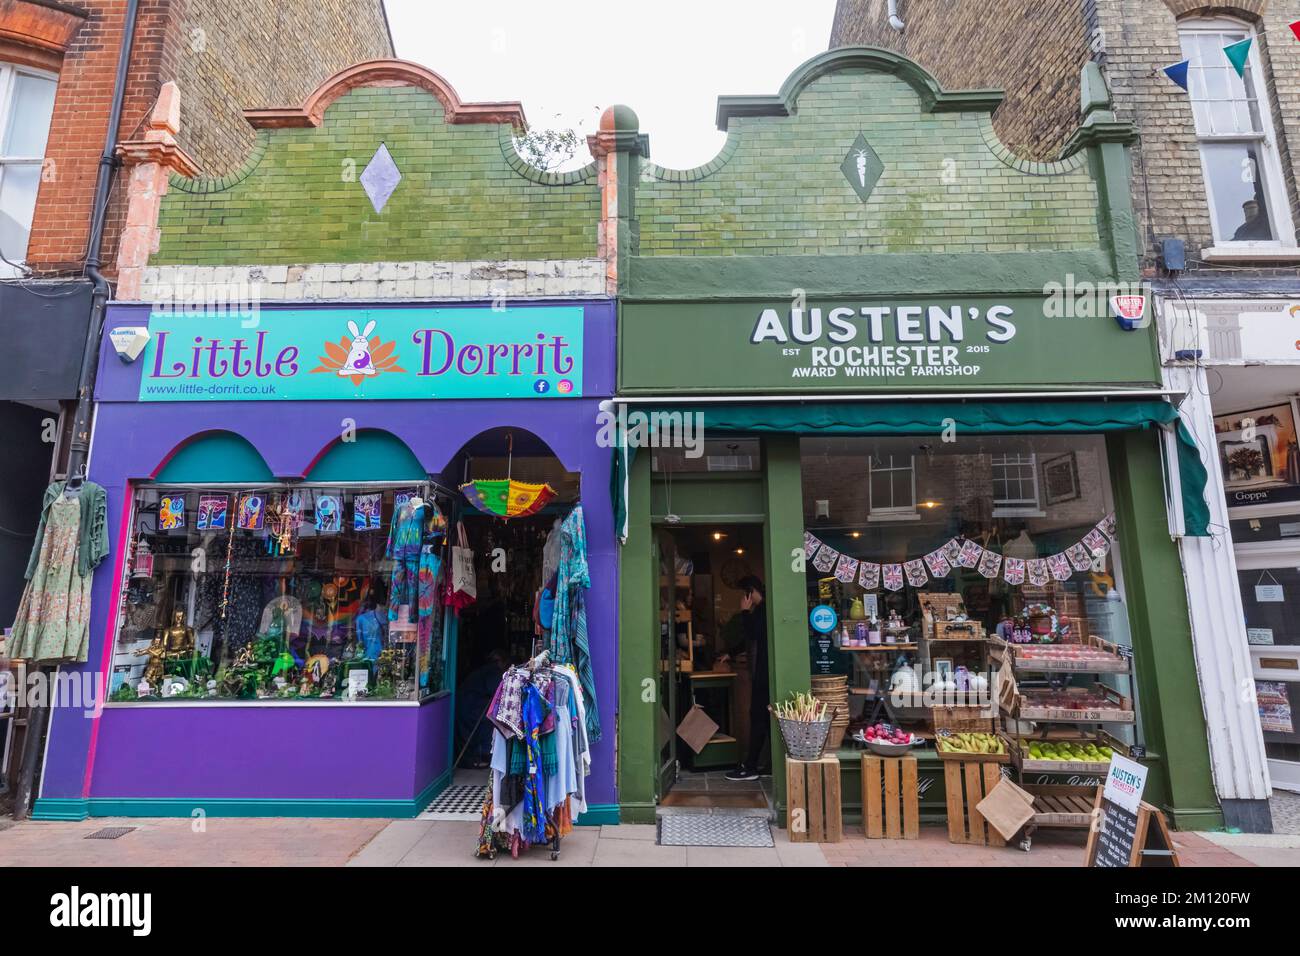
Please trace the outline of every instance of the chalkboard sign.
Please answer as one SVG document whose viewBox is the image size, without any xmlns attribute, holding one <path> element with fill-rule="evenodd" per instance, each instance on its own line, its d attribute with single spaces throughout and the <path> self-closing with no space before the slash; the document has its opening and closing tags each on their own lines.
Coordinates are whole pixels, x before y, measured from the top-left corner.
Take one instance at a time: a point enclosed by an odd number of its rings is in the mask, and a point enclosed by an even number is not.
<svg viewBox="0 0 1300 956">
<path fill-rule="evenodd" d="M 1090 830 L 1086 851 L 1086 867 L 1176 867 L 1180 865 L 1163 813 L 1157 808 L 1145 802 L 1141 802 L 1136 813 L 1106 799 L 1102 788 L 1098 788 L 1094 812 L 1094 823 Z"/>
</svg>

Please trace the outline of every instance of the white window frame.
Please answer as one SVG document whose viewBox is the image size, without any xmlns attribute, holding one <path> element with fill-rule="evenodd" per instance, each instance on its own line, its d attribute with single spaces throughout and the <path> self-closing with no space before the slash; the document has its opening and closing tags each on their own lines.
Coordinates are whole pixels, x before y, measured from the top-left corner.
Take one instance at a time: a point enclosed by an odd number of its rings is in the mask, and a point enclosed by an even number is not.
<svg viewBox="0 0 1300 956">
<path fill-rule="evenodd" d="M 0 61 L 0 145 L 9 126 L 15 77 L 21 74 L 51 80 L 58 84 L 59 74 L 15 63 Z M 7 156 L 0 152 L 0 185 L 2 185 L 5 171 L 9 166 L 36 166 L 43 169 L 46 156 L 44 152 L 41 156 Z M 10 277 L 21 274 L 21 267 L 25 266 L 28 250 L 24 249 L 21 257 L 11 260 L 15 265 L 0 259 L 0 278 Z"/>
<path fill-rule="evenodd" d="M 878 467 L 874 464 L 876 456 L 868 456 L 868 521 L 884 521 L 919 520 L 920 516 L 916 506 L 916 475 L 914 455 L 906 456 L 907 466 L 895 465 L 895 460 L 901 460 L 905 456 L 889 454 L 887 457 L 889 464 Z M 899 506 L 892 503 L 893 478 L 890 479 L 891 489 L 891 505 L 877 508 L 874 499 L 874 483 L 873 478 L 875 473 L 892 473 L 908 471 L 911 503 L 906 506 Z"/>
<path fill-rule="evenodd" d="M 1041 497 L 1038 473 L 1038 459 L 1036 453 L 1005 452 L 989 455 L 991 477 L 995 469 L 1002 467 L 1029 467 L 1033 494 L 1032 498 L 1004 498 L 993 497 L 993 516 L 1043 517 L 1045 513 L 1041 508 Z M 1014 480 L 1019 484 L 1023 484 L 1024 478 L 1017 476 Z M 998 480 L 993 476 L 992 481 Z"/>
<path fill-rule="evenodd" d="M 1248 55 L 1248 74 L 1253 82 L 1261 129 L 1259 133 L 1202 134 L 1199 130 L 1195 132 L 1206 193 L 1207 208 L 1214 245 L 1202 253 L 1211 260 L 1217 252 L 1222 257 L 1272 253 L 1291 257 L 1298 254 L 1295 231 L 1273 120 L 1273 107 L 1259 54 L 1259 37 L 1252 23 L 1230 17 L 1199 17 L 1180 20 L 1177 25 L 1180 41 L 1187 34 L 1228 33 L 1252 40 Z M 1256 144 L 1263 170 L 1272 229 L 1276 240 L 1236 240 L 1219 235 L 1211 180 L 1203 146 L 1216 144 Z"/>
</svg>

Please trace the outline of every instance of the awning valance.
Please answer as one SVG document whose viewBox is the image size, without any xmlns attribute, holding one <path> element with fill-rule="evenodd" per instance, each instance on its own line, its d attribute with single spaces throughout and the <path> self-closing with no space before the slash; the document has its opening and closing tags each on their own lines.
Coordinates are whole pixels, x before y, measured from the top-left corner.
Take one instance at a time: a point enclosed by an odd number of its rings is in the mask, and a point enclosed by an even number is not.
<svg viewBox="0 0 1300 956">
<path fill-rule="evenodd" d="M 676 413 L 703 413 L 705 434 L 756 433 L 867 435 L 910 435 L 938 433 L 954 422 L 958 432 L 986 434 L 1073 432 L 1090 433 L 1156 427 L 1173 429 L 1177 438 L 1178 470 L 1187 535 L 1208 536 L 1209 512 L 1204 498 L 1207 474 L 1196 445 L 1172 404 L 1161 400 L 1114 401 L 896 402 L 822 402 L 637 406 L 635 412 L 649 416 L 648 420 Z M 626 474 L 636 450 L 621 445 L 616 449 L 613 482 L 616 525 L 625 541 L 627 532 Z"/>
</svg>

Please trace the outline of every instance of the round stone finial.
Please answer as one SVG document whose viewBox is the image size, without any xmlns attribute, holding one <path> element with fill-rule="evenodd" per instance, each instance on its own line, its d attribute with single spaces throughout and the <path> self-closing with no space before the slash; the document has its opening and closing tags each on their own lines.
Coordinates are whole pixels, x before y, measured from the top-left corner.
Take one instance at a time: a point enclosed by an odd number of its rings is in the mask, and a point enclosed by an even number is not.
<svg viewBox="0 0 1300 956">
<path fill-rule="evenodd" d="M 621 104 L 612 106 L 605 110 L 600 119 L 600 131 L 605 132 L 637 132 L 639 128 L 639 120 L 636 114 L 630 107 Z"/>
</svg>

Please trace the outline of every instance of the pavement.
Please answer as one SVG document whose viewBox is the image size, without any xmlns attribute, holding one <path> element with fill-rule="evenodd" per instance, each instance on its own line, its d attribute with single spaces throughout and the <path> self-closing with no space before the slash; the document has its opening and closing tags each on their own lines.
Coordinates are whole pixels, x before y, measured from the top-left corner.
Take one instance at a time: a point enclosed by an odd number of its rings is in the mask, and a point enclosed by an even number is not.
<svg viewBox="0 0 1300 956">
<path fill-rule="evenodd" d="M 773 848 L 658 847 L 653 825 L 578 827 L 563 842 L 559 860 L 552 862 L 544 847 L 528 851 L 515 860 L 504 854 L 492 862 L 474 859 L 478 822 L 465 821 L 316 819 L 279 819 L 97 818 L 78 822 L 0 822 L 0 866 L 400 866 L 647 866 L 670 867 L 723 866 L 985 866 L 1012 867 L 1079 866 L 1083 858 L 1083 833 L 1039 831 L 1029 853 L 1014 847 L 993 848 L 949 845 L 944 827 L 924 826 L 918 841 L 866 840 L 858 827 L 848 826 L 841 844 L 790 843 L 786 830 L 773 828 Z M 1183 866 L 1300 866 L 1300 836 L 1281 834 L 1175 833 L 1175 840 Z M 88 839 L 89 834 L 114 825 L 133 829 L 117 839 Z"/>
</svg>

